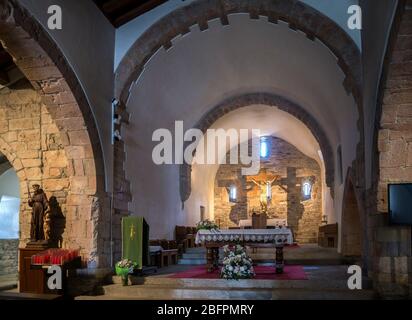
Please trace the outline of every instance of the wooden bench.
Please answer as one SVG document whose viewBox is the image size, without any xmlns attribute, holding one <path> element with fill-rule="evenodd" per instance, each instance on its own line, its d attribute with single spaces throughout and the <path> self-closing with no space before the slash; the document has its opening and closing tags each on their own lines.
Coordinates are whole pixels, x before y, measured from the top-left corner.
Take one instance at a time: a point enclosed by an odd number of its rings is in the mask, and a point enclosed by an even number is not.
<svg viewBox="0 0 412 320">
<path fill-rule="evenodd" d="M 169 266 L 170 265 L 177 264 L 178 249 L 167 249 L 161 251 L 161 267 Z"/>
<path fill-rule="evenodd" d="M 151 253 L 152 261 L 152 265 L 155 265 L 160 268 L 174 264 L 177 264 L 178 256 L 178 249 L 177 242 L 173 240 L 168 240 L 162 239 L 164 240 L 150 240 L 150 246 L 155 247 L 159 247 L 159 250 L 154 251 Z"/>
</svg>

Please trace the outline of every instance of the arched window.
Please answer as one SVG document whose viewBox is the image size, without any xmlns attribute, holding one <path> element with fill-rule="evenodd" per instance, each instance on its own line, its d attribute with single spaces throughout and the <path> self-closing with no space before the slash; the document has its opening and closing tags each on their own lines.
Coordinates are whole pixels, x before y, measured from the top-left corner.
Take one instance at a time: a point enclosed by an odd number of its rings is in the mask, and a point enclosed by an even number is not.
<svg viewBox="0 0 412 320">
<path fill-rule="evenodd" d="M 237 190 L 236 186 L 232 185 L 230 188 L 229 193 L 229 201 L 232 202 L 236 202 L 237 198 Z"/>
<path fill-rule="evenodd" d="M 302 194 L 304 199 L 307 200 L 311 198 L 312 185 L 310 181 L 305 181 L 302 185 Z"/>
<path fill-rule="evenodd" d="M 260 154 L 261 158 L 267 158 L 269 155 L 269 142 L 267 138 L 265 137 L 261 137 L 260 142 Z"/>
</svg>

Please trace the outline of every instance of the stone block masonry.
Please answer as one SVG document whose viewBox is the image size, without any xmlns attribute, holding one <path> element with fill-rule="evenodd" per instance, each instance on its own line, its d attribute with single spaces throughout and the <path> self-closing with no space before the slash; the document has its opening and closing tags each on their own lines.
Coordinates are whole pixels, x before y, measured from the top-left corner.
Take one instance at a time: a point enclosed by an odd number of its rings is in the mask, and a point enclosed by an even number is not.
<svg viewBox="0 0 412 320">
<path fill-rule="evenodd" d="M 386 55 L 386 63 L 382 80 L 386 80 L 380 84 L 381 108 L 380 126 L 377 137 L 379 157 L 378 161 L 377 182 L 376 190 L 373 190 L 369 206 L 368 225 L 369 243 L 373 243 L 370 249 L 369 264 L 372 270 L 371 274 L 376 288 L 381 295 L 387 297 L 411 297 L 412 271 L 412 261 L 411 226 L 394 226 L 389 224 L 388 213 L 388 199 L 387 186 L 391 183 L 410 183 L 412 179 L 412 98 L 411 92 L 412 86 L 412 71 L 410 67 L 412 44 L 411 40 L 412 32 L 412 11 L 410 5 L 405 6 L 405 2 L 399 2 L 398 11 L 394 22 L 388 51 Z"/>
<path fill-rule="evenodd" d="M 0 276 L 12 274 L 17 274 L 18 270 L 18 251 L 19 239 L 0 239 Z"/>
<path fill-rule="evenodd" d="M 39 183 L 45 191 L 48 197 L 55 197 L 63 212 L 66 213 L 67 196 L 69 192 L 69 163 L 61 140 L 61 136 L 56 125 L 51 119 L 39 96 L 27 80 L 22 80 L 12 87 L 0 89 L 0 120 L 4 125 L 5 129 L 0 135 L 0 150 L 7 158 L 15 170 L 20 181 L 21 206 L 20 215 L 21 246 L 29 240 L 31 211 L 27 204 L 27 184 Z"/>
<path fill-rule="evenodd" d="M 293 229 L 295 238 L 299 243 L 316 243 L 322 216 L 322 190 L 321 171 L 318 163 L 302 153 L 292 145 L 279 138 L 271 137 L 269 157 L 261 161 L 261 168 L 280 176 L 279 185 L 275 184 L 272 187 L 272 199 L 268 206 L 268 217 L 287 219 L 289 226 Z M 253 184 L 248 183 L 245 176 L 241 175 L 242 164 L 222 164 L 217 172 L 215 180 L 214 205 L 215 221 L 219 223 L 222 228 L 237 226 L 240 219 L 248 219 L 252 210 L 260 211 L 260 189 Z M 302 178 L 310 178 L 313 183 L 311 198 L 306 200 L 301 197 L 301 186 Z M 229 202 L 228 187 L 231 183 L 237 187 L 237 199 L 236 203 Z"/>
</svg>

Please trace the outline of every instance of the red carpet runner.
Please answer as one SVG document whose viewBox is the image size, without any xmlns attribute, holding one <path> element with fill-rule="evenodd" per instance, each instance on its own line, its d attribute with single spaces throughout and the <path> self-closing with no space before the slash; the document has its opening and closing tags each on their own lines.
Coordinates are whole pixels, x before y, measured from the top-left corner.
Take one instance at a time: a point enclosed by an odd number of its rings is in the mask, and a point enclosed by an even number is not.
<svg viewBox="0 0 412 320">
<path fill-rule="evenodd" d="M 254 266 L 254 268 L 256 275 L 253 279 L 262 280 L 306 280 L 308 279 L 304 271 L 302 266 L 297 265 L 289 266 L 288 265 L 284 267 L 284 274 L 275 274 L 275 268 L 270 266 Z M 193 268 L 186 271 L 173 274 L 170 275 L 169 278 L 176 278 L 183 279 L 187 278 L 194 279 L 220 279 L 220 268 L 211 273 L 207 273 L 206 266 L 198 266 Z"/>
</svg>

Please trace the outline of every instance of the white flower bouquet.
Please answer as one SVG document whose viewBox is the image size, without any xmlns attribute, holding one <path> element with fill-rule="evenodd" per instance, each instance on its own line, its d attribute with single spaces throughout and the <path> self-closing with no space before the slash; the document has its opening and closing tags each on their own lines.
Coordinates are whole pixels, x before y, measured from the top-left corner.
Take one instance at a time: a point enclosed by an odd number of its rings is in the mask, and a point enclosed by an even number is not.
<svg viewBox="0 0 412 320">
<path fill-rule="evenodd" d="M 254 278 L 255 274 L 252 263 L 252 259 L 247 256 L 245 248 L 237 244 L 233 249 L 228 246 L 224 246 L 224 254 L 223 265 L 220 276 L 224 279 L 232 279 L 236 280 L 243 279 L 249 279 Z"/>
<path fill-rule="evenodd" d="M 212 221 L 206 219 L 206 220 L 201 221 L 198 223 L 197 223 L 196 227 L 198 231 L 201 230 L 215 230 L 219 229 L 218 225 L 217 225 Z"/>
</svg>

